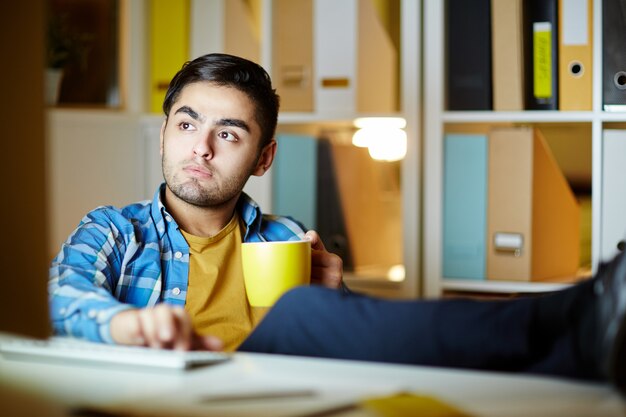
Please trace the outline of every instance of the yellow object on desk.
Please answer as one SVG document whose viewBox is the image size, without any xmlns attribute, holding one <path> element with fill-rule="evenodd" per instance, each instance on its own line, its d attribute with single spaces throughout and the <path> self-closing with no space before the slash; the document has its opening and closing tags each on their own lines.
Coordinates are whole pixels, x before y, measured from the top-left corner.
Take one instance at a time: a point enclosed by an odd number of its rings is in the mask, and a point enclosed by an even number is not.
<svg viewBox="0 0 626 417">
<path fill-rule="evenodd" d="M 432 396 L 420 395 L 409 393 L 399 393 L 390 396 L 369 398 L 362 401 L 361 406 L 366 409 L 373 411 L 382 417 L 470 417 L 471 415 L 448 404 Z"/>
</svg>

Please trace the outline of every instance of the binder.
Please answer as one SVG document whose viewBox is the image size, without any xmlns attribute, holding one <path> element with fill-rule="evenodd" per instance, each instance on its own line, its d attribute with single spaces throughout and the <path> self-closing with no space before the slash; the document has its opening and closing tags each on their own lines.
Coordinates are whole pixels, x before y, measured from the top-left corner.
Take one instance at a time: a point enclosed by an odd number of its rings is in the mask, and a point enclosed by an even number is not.
<svg viewBox="0 0 626 417">
<path fill-rule="evenodd" d="M 601 206 L 602 219 L 601 230 L 601 246 L 600 251 L 602 260 L 608 260 L 615 256 L 619 251 L 623 251 L 626 245 L 626 194 L 623 190 L 626 190 L 626 130 L 607 130 L 603 131 L 602 153 L 603 151 Z"/>
<path fill-rule="evenodd" d="M 626 54 L 623 52 L 626 51 L 626 3 L 622 0 L 603 0 L 603 18 L 602 33 L 603 39 L 602 58 L 603 72 L 602 76 L 603 90 L 603 107 L 605 111 L 626 111 Z"/>
<path fill-rule="evenodd" d="M 357 0 L 346 0 L 338 2 L 334 0 L 314 0 L 313 9 L 314 28 L 313 32 L 314 68 L 314 98 L 316 110 L 326 112 L 345 112 L 352 113 L 356 111 L 356 88 L 357 58 L 356 54 L 357 36 Z"/>
<path fill-rule="evenodd" d="M 332 151 L 335 171 L 353 264 L 355 272 L 378 277 L 383 276 L 388 272 L 389 267 L 403 263 L 401 206 L 402 200 L 400 187 L 399 164 L 372 160 L 366 148 L 356 147 L 350 144 L 332 143 Z"/>
<path fill-rule="evenodd" d="M 358 0 L 358 11 L 357 30 L 358 35 L 357 44 L 357 75 L 356 80 L 357 86 L 356 90 L 357 112 L 366 113 L 378 113 L 393 112 L 398 110 L 397 100 L 398 96 L 398 53 L 376 10 L 375 2 L 368 0 Z"/>
<path fill-rule="evenodd" d="M 316 203 L 316 229 L 322 239 L 327 250 L 340 256 L 345 270 L 354 270 L 354 265 L 350 241 L 347 230 L 343 205 L 339 189 L 338 178 L 335 164 L 332 144 L 329 140 L 321 138 L 317 140 L 317 171 L 316 192 L 317 196 Z"/>
<path fill-rule="evenodd" d="M 447 0 L 446 15 L 446 45 L 447 57 L 446 64 L 447 110 L 492 110 L 491 41 L 491 31 L 490 0 Z"/>
<path fill-rule="evenodd" d="M 273 166 L 273 177 L 272 207 L 274 213 L 290 216 L 303 223 L 307 228 L 317 230 L 327 250 L 342 257 L 345 270 L 353 269 L 352 255 L 345 220 L 331 145 L 329 141 L 306 135 L 294 134 L 278 134 L 277 139 L 278 148 Z"/>
<path fill-rule="evenodd" d="M 492 61 L 493 81 L 493 109 L 497 111 L 524 111 L 524 84 L 523 11 L 523 0 L 491 0 Z"/>
<path fill-rule="evenodd" d="M 398 52 L 382 22 L 377 9 L 390 7 L 384 1 L 377 5 L 370 0 L 314 0 L 313 5 L 313 70 L 314 106 L 316 111 L 327 113 L 338 112 L 352 114 L 356 112 L 369 113 L 383 113 L 397 111 L 398 93 Z M 304 16 L 298 16 L 300 21 Z M 296 33 L 296 37 L 302 36 Z"/>
<path fill-rule="evenodd" d="M 447 278 L 460 278 L 484 280 L 486 275 L 487 167 L 488 144 L 486 135 L 474 134 L 447 134 L 444 139 L 444 179 L 443 222 L 443 276 Z"/>
<path fill-rule="evenodd" d="M 272 178 L 273 182 L 272 203 L 273 212 L 277 214 L 291 216 L 303 223 L 306 227 L 314 229 L 317 227 L 316 216 L 317 197 L 316 193 L 317 163 L 317 141 L 315 137 L 303 135 L 287 134 L 279 134 L 276 139 L 278 148 L 272 170 L 274 171 Z"/>
<path fill-rule="evenodd" d="M 261 58 L 259 23 L 260 18 L 248 1 L 244 0 L 230 0 L 224 2 L 224 52 L 242 57 L 250 60 L 254 62 L 260 62 Z"/>
<path fill-rule="evenodd" d="M 525 13 L 525 70 L 526 74 L 525 89 L 525 105 L 527 110 L 558 110 L 558 29 L 557 0 L 528 0 L 525 4 L 526 8 Z"/>
<path fill-rule="evenodd" d="M 492 129 L 489 134 L 489 158 L 488 201 L 487 280 L 525 281 L 544 280 L 557 281 L 575 281 L 579 262 L 579 220 L 580 216 L 578 204 L 569 186 L 540 131 L 529 127 Z"/>
<path fill-rule="evenodd" d="M 154 113 L 161 113 L 163 101 L 170 82 L 173 76 L 180 70 L 181 64 L 189 59 L 189 0 L 174 2 L 163 0 L 154 0 L 150 3 L 149 28 L 149 48 L 150 63 L 149 67 L 150 87 L 149 95 L 150 111 Z"/>
<path fill-rule="evenodd" d="M 593 11 L 592 0 L 559 0 L 559 98 L 558 102 L 560 110 L 592 110 L 592 74 L 593 70 L 592 59 L 593 44 L 592 15 Z"/>
<path fill-rule="evenodd" d="M 274 0 L 272 30 L 273 36 L 272 75 L 277 91 L 281 98 L 281 111 L 287 111 L 310 112 L 314 110 L 312 77 L 313 73 L 313 21 L 312 17 L 313 7 L 312 0 Z"/>
</svg>

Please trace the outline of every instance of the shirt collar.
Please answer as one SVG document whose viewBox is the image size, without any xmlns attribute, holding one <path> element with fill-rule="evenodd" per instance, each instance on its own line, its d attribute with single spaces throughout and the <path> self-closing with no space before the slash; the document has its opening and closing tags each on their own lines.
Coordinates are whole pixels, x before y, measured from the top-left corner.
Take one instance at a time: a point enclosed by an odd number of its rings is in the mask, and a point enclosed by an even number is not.
<svg viewBox="0 0 626 417">
<path fill-rule="evenodd" d="M 151 206 L 151 215 L 154 221 L 159 237 L 161 239 L 166 232 L 166 219 L 169 219 L 170 221 L 174 221 L 171 215 L 167 211 L 162 201 L 162 196 L 165 191 L 165 183 L 162 183 L 155 192 Z"/>
<path fill-rule="evenodd" d="M 236 205 L 236 209 L 240 217 L 243 220 L 246 230 L 243 238 L 245 242 L 251 233 L 259 235 L 261 230 L 262 213 L 258 204 L 246 193 L 242 192 Z M 151 207 L 152 218 L 154 220 L 159 237 L 162 238 L 165 234 L 167 230 L 166 223 L 176 224 L 175 220 L 167 210 L 163 203 L 163 198 L 165 191 L 166 184 L 162 183 L 157 189 L 154 195 Z"/>
<path fill-rule="evenodd" d="M 248 241 L 250 234 L 256 234 L 257 236 L 261 236 L 262 213 L 258 204 L 248 195 L 244 192 L 242 192 L 239 198 L 236 208 L 246 227 L 245 233 L 243 237 L 243 241 Z"/>
</svg>

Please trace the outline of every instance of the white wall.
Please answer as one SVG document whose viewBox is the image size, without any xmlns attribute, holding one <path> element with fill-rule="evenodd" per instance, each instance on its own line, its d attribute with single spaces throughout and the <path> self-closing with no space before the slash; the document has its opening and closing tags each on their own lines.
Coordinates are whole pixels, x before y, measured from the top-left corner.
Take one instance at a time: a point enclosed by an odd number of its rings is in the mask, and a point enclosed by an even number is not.
<svg viewBox="0 0 626 417">
<path fill-rule="evenodd" d="M 88 211 L 100 205 L 123 205 L 148 197 L 144 191 L 145 171 L 144 155 L 140 124 L 137 116 L 117 112 L 99 111 L 48 110 L 48 169 L 49 192 L 50 249 L 55 255 L 62 243 Z"/>
<path fill-rule="evenodd" d="M 163 181 L 159 148 L 159 134 L 163 116 L 132 114 L 122 112 L 50 109 L 48 113 L 48 164 L 47 168 L 50 192 L 48 198 L 50 228 L 49 245 L 52 256 L 56 255 L 61 245 L 87 212 L 101 205 L 123 206 L 138 201 L 152 198 L 157 187 Z M 245 189 L 268 213 L 271 209 L 271 177 L 268 173 L 262 177 L 252 177 Z"/>
</svg>

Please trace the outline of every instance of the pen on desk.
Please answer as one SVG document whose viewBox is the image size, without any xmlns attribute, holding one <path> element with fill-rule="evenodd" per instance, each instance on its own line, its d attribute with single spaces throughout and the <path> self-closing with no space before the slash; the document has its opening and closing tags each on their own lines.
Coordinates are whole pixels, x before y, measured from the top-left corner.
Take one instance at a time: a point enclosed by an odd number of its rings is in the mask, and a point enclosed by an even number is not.
<svg viewBox="0 0 626 417">
<path fill-rule="evenodd" d="M 69 410 L 68 416 L 71 417 L 137 417 L 137 415 L 118 410 L 112 410 L 100 409 L 96 407 L 84 406 L 86 407 L 77 407 Z"/>
<path fill-rule="evenodd" d="M 267 400 L 312 397 L 316 395 L 316 392 L 312 390 L 280 390 L 282 391 L 274 390 L 275 391 L 269 390 L 267 391 L 261 391 L 232 393 L 209 395 L 205 395 L 201 397 L 200 401 L 204 403 L 214 403 L 233 402 L 244 401 Z"/>
<path fill-rule="evenodd" d="M 299 414 L 293 417 L 328 417 L 340 413 L 353 410 L 359 408 L 359 404 L 356 402 L 351 402 L 347 403 L 339 404 L 336 405 L 303 414 Z"/>
</svg>

